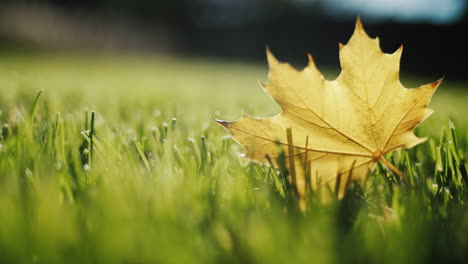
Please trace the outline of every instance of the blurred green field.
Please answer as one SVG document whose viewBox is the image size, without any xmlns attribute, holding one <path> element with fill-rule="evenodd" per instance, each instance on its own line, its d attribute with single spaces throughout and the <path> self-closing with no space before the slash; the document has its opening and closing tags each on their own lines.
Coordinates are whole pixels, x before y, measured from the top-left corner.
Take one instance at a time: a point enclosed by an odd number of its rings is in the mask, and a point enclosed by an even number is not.
<svg viewBox="0 0 468 264">
<path fill-rule="evenodd" d="M 280 109 L 258 85 L 257 80 L 267 81 L 267 66 L 236 62 L 144 56 L 123 56 L 76 54 L 4 54 L 0 56 L 0 255 L 0 263 L 382 263 L 413 263 L 466 262 L 468 258 L 468 180 L 465 157 L 468 153 L 468 120 L 465 112 L 468 96 L 466 84 L 453 81 L 448 75 L 429 105 L 436 112 L 417 129 L 417 135 L 430 137 L 427 142 L 410 150 L 400 150 L 387 157 L 409 177 L 402 183 L 379 165 L 364 189 L 354 185 L 343 200 L 323 204 L 313 201 L 305 214 L 294 210 L 290 197 L 282 198 L 274 181 L 277 171 L 263 165 L 250 162 L 241 156 L 242 150 L 212 118 L 237 119 L 243 111 L 258 117 L 275 115 Z M 409 77 L 402 72 L 403 85 L 413 87 L 435 81 L 442 76 Z M 336 71 L 330 70 L 325 76 L 333 79 Z M 43 92 L 35 103 L 39 90 Z M 94 110 L 95 120 L 90 119 Z"/>
</svg>

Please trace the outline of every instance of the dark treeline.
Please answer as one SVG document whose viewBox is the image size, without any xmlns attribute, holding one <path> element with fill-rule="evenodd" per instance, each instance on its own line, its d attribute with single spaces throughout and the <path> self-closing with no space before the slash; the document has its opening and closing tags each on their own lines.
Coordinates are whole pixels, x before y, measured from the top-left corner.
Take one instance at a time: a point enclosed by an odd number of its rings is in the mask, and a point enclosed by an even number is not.
<svg viewBox="0 0 468 264">
<path fill-rule="evenodd" d="M 354 27 L 354 21 L 348 20 L 339 22 L 326 17 L 312 18 L 290 16 L 261 24 L 225 29 L 197 30 L 188 32 L 186 49 L 193 54 L 201 54 L 207 56 L 215 56 L 264 60 L 264 48 L 267 44 L 281 60 L 306 65 L 305 51 L 311 53 L 319 66 L 327 66 L 338 67 L 339 63 L 338 54 L 338 42 L 346 43 L 351 35 Z M 383 23 L 369 23 L 363 18 L 364 26 L 371 37 L 379 36 L 382 49 L 387 53 L 394 52 L 400 45 L 404 46 L 401 64 L 402 71 L 406 73 L 426 74 L 438 78 L 445 75 L 448 79 L 468 80 L 468 76 L 464 64 L 467 56 L 466 43 L 463 39 L 467 29 L 466 16 L 463 21 L 454 25 L 413 24 Z"/>
<path fill-rule="evenodd" d="M 280 59 L 301 65 L 306 63 L 305 52 L 311 52 L 319 66 L 338 67 L 338 42 L 346 43 L 352 32 L 357 14 L 340 17 L 326 15 L 319 1 L 305 9 L 288 0 L 279 0 L 225 1 L 225 4 L 215 4 L 223 1 L 195 0 L 177 0 L 165 1 L 143 0 L 138 1 L 120 0 L 22 0 L 3 0 L 7 2 L 14 3 L 22 2 L 39 5 L 47 3 L 66 12 L 77 10 L 104 17 L 110 15 L 135 20 L 151 29 L 152 24 L 165 27 L 173 33 L 177 47 L 176 53 L 193 56 L 214 57 L 259 61 L 265 61 L 264 49 L 267 44 Z M 436 78 L 444 76 L 450 79 L 458 79 L 467 80 L 467 74 L 462 62 L 466 61 L 466 45 L 463 39 L 467 29 L 467 17 L 466 12 L 464 18 L 453 24 L 407 23 L 400 23 L 393 21 L 369 21 L 363 16 L 364 25 L 370 35 L 380 37 L 382 49 L 386 52 L 392 52 L 398 48 L 400 44 L 404 44 L 404 53 L 402 59 L 402 70 L 407 73 L 427 74 Z"/>
</svg>

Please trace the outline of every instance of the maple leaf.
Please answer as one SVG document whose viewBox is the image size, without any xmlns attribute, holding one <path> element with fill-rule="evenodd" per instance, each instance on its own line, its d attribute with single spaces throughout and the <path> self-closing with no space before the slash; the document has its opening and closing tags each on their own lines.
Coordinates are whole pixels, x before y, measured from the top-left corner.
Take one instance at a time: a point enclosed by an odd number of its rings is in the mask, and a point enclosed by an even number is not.
<svg viewBox="0 0 468 264">
<path fill-rule="evenodd" d="M 342 71 L 336 80 L 326 81 L 315 65 L 312 56 L 308 54 L 309 64 L 300 72 L 288 64 L 279 62 L 267 48 L 267 56 L 269 67 L 269 84 L 261 84 L 264 88 L 282 108 L 282 112 L 274 117 L 259 119 L 245 115 L 240 119 L 234 122 L 215 120 L 231 132 L 234 139 L 246 148 L 248 158 L 266 163 L 269 156 L 273 160 L 277 160 L 279 144 L 289 158 L 288 168 L 293 177 L 292 182 L 296 187 L 299 195 L 304 196 L 307 191 L 306 177 L 310 177 L 311 188 L 316 190 L 321 186 L 327 185 L 342 197 L 351 181 L 358 181 L 363 185 L 377 162 L 381 162 L 388 168 L 401 176 L 401 172 L 384 158 L 384 154 L 402 147 L 410 148 L 426 140 L 418 137 L 411 131 L 432 112 L 427 106 L 434 92 L 442 80 L 413 89 L 407 89 L 399 82 L 399 64 L 402 51 L 402 46 L 392 54 L 386 54 L 381 51 L 378 38 L 372 39 L 365 32 L 358 17 L 353 35 L 346 45 L 339 44 L 339 55 Z"/>
</svg>

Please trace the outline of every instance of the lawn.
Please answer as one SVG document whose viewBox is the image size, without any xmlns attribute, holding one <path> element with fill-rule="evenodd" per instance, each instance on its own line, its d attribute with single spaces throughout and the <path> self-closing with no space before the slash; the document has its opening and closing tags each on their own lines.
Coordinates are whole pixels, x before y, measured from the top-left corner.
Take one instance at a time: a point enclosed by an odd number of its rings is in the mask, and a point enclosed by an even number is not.
<svg viewBox="0 0 468 264">
<path fill-rule="evenodd" d="M 429 137 L 428 141 L 410 150 L 399 150 L 386 157 L 407 176 L 401 181 L 380 165 L 372 174 L 366 186 L 353 185 L 343 200 L 333 200 L 326 203 L 318 202 L 313 192 L 306 212 L 298 211 L 280 172 L 265 165 L 251 162 L 242 156 L 243 148 L 232 140 L 227 132 L 213 121 L 213 117 L 231 120 L 238 119 L 243 111 L 259 117 L 276 115 L 280 109 L 258 84 L 257 80 L 267 81 L 267 64 L 159 57 L 150 55 L 34 54 L 2 53 L 0 59 L 0 263 L 383 263 L 415 263 L 466 262 L 468 258 L 468 179 L 465 158 L 468 154 L 468 120 L 465 113 L 468 91 L 465 83 L 457 82 L 447 76 L 429 106 L 436 111 L 416 131 L 416 135 Z M 435 81 L 442 76 L 410 76 L 402 73 L 403 84 L 412 87 Z M 334 78 L 338 69 L 330 69 L 326 77 Z"/>
</svg>

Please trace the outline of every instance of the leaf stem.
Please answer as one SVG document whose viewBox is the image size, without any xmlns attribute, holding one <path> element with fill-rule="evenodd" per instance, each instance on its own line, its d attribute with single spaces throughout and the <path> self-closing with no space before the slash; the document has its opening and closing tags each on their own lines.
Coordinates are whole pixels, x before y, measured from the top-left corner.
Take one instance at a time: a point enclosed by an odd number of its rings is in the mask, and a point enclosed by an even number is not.
<svg viewBox="0 0 468 264">
<path fill-rule="evenodd" d="M 391 163 L 388 161 L 382 156 L 380 156 L 379 160 L 389 169 L 395 173 L 402 179 L 404 178 L 404 176 L 402 172 Z"/>
</svg>

